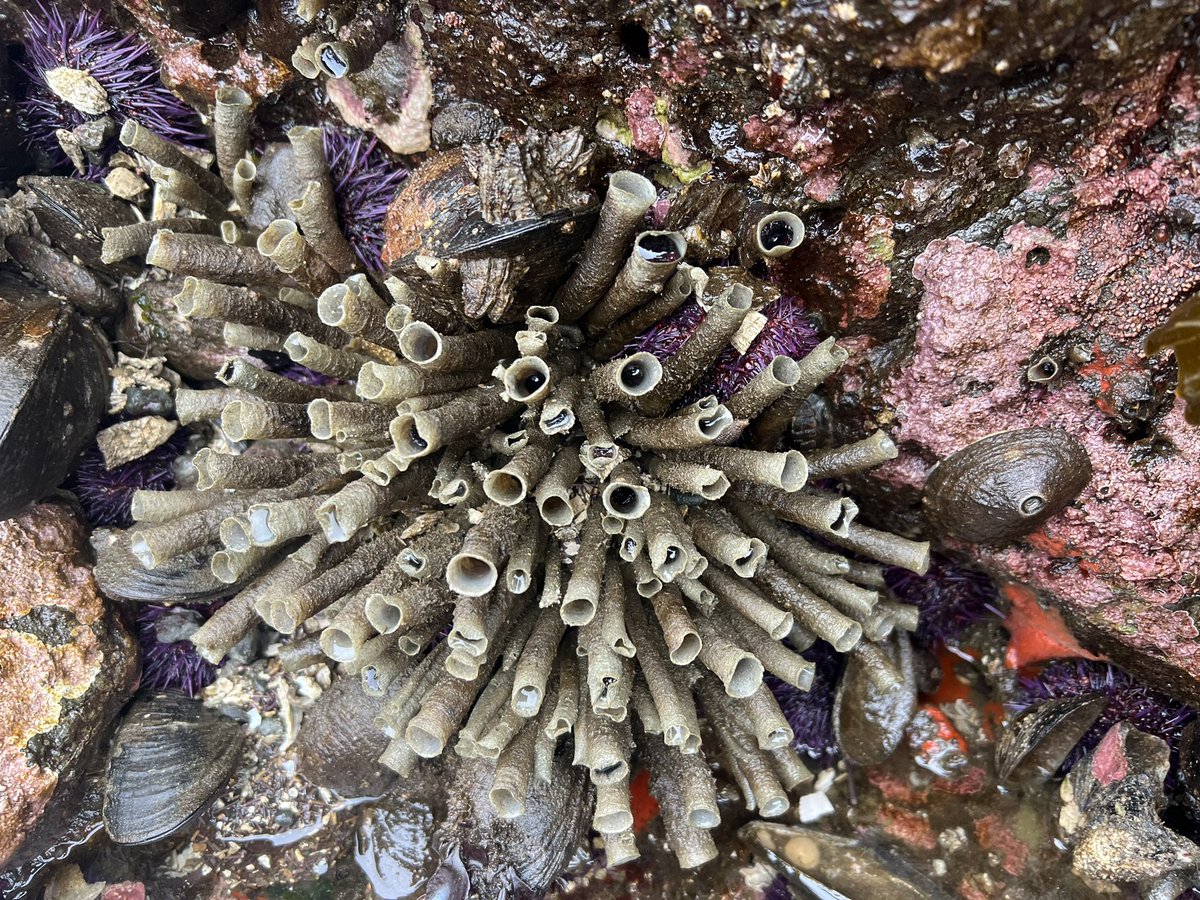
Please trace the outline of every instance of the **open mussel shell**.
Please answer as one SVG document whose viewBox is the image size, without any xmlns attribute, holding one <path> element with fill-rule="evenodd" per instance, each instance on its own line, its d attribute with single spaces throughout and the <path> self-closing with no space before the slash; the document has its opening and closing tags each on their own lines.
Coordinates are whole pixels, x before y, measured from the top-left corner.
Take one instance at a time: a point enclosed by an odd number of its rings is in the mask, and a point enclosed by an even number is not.
<svg viewBox="0 0 1200 900">
<path fill-rule="evenodd" d="M 747 824 L 739 830 L 739 835 L 761 859 L 784 875 L 801 896 L 829 900 L 949 900 L 949 895 L 901 856 L 897 850 L 881 843 L 832 835 L 813 829 L 760 821 Z"/>
<path fill-rule="evenodd" d="M 1055 774 L 1073 748 L 1098 719 L 1107 706 L 1107 698 L 1096 694 L 1086 694 L 1047 701 L 1023 713 L 1010 722 L 997 744 L 995 752 L 997 773 L 1001 781 L 1018 783 L 1033 786 L 1044 782 Z"/>
<path fill-rule="evenodd" d="M 140 845 L 168 838 L 192 822 L 212 802 L 234 772 L 239 762 L 244 735 L 241 725 L 196 701 L 177 694 L 156 694 L 136 700 L 115 733 L 105 771 L 102 816 L 107 834 L 119 845 Z"/>
<path fill-rule="evenodd" d="M 256 571 L 250 571 L 239 581 L 231 584 L 220 581 L 213 573 L 210 561 L 213 553 L 219 546 L 206 545 L 173 558 L 152 570 L 146 569 L 130 551 L 129 531 L 98 528 L 92 533 L 91 542 L 96 560 L 94 575 L 101 592 L 111 599 L 134 602 L 159 603 L 201 603 L 234 594 L 255 577 Z"/>
<path fill-rule="evenodd" d="M 887 644 L 879 645 L 887 649 L 892 666 L 889 670 L 867 662 L 859 654 L 850 657 L 835 697 L 833 713 L 835 735 L 839 748 L 848 759 L 863 765 L 875 765 L 883 762 L 892 754 L 903 738 L 916 706 L 917 692 L 912 648 L 907 633 L 896 630 Z"/>
<path fill-rule="evenodd" d="M 1088 454 L 1080 442 L 1060 428 L 1033 427 L 991 434 L 950 455 L 931 470 L 925 484 L 924 507 L 930 526 L 939 538 L 951 537 L 975 543 L 1004 544 L 1028 534 L 1072 502 L 1093 476 Z"/>
<path fill-rule="evenodd" d="M 0 519 L 9 518 L 30 502 L 40 499 L 59 485 L 68 474 L 84 446 L 92 439 L 106 406 L 111 355 L 107 344 L 97 330 L 68 306 L 14 278 L 0 278 L 0 486 Z"/>
</svg>

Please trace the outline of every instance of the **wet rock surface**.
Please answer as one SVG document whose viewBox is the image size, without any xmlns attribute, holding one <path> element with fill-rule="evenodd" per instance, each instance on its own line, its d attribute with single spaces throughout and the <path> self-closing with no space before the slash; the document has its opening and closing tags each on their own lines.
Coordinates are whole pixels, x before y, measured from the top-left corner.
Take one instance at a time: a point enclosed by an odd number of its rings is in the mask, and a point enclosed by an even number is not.
<svg viewBox="0 0 1200 900">
<path fill-rule="evenodd" d="M 131 638 L 97 590 L 87 563 L 85 528 L 69 506 L 52 502 L 35 505 L 19 516 L 0 523 L 0 569 L 6 574 L 0 589 L 0 797 L 0 861 L 9 859 L 33 828 L 56 793 L 71 790 L 96 747 L 102 731 L 127 697 L 137 672 L 137 656 Z"/>
</svg>

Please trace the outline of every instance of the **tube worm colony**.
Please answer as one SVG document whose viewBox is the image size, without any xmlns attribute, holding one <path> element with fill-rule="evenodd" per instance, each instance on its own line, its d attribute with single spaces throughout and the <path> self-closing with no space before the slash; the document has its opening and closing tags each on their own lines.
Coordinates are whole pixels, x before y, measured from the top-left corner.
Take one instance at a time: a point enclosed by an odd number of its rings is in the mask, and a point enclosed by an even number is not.
<svg viewBox="0 0 1200 900">
<path fill-rule="evenodd" d="M 261 620 L 294 640 L 284 653 L 319 650 L 387 704 L 376 723 L 391 740 L 380 761 L 400 773 L 447 750 L 495 761 L 490 799 L 501 816 L 518 817 L 534 780 L 548 778 L 556 752 L 587 768 L 595 794 L 595 828 L 605 836 L 610 865 L 636 858 L 628 782 L 635 757 L 648 767 L 672 847 L 683 867 L 697 866 L 717 854 L 710 832 L 720 818 L 710 758 L 721 761 L 753 811 L 777 817 L 810 774 L 791 747 L 793 731 L 763 679 L 766 672 L 804 691 L 815 667 L 799 653 L 820 638 L 840 652 L 868 657 L 870 676 L 884 686 L 900 678 L 878 646 L 895 628 L 914 629 L 917 612 L 886 594 L 884 565 L 925 572 L 929 546 L 860 525 L 854 500 L 809 482 L 861 471 L 896 455 L 884 434 L 810 457 L 778 447 L 796 407 L 848 357 L 831 338 L 800 359 L 776 355 L 727 398 L 685 399 L 719 355 L 751 338 L 768 287 L 742 267 L 705 271 L 688 263 L 689 244 L 681 231 L 640 231 L 656 191 L 634 172 L 614 172 L 590 238 L 568 277 L 514 304 L 520 274 L 542 274 L 492 240 L 479 258 L 420 257 L 413 278 L 371 278 L 338 228 L 320 130 L 297 126 L 289 134 L 299 177 L 292 219 L 275 220 L 250 243 L 165 227 L 111 229 L 104 241 L 183 279 L 177 307 L 186 316 L 223 320 L 230 344 L 280 352 L 335 381 L 303 385 L 233 360 L 216 375 L 221 387 L 176 393 L 181 423 L 214 422 L 231 442 L 260 442 L 239 456 L 205 448 L 195 456 L 197 490 L 137 493 L 126 546 L 147 570 L 199 552 L 236 594 L 189 638 L 207 659 L 216 663 Z M 238 222 L 228 208 L 252 203 L 255 172 L 244 156 L 245 117 L 221 115 L 221 104 L 240 101 L 226 92 L 215 114 L 220 178 L 133 122 L 121 140 L 176 176 L 192 210 Z M 796 249 L 803 235 L 799 219 L 789 214 L 755 211 L 739 250 L 747 264 Z M 670 357 L 620 352 L 625 343 L 691 299 L 704 317 Z M 521 159 L 534 155 L 532 146 L 514 145 Z"/>
</svg>

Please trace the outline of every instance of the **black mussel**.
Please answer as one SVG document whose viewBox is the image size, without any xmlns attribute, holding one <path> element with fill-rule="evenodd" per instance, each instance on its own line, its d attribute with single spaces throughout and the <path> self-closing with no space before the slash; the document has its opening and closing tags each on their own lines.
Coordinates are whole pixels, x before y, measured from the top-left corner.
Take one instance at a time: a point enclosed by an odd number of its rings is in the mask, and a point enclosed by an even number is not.
<svg viewBox="0 0 1200 900">
<path fill-rule="evenodd" d="M 1080 442 L 1060 428 L 1034 427 L 997 433 L 981 439 L 947 457 L 932 469 L 926 480 L 924 504 L 930 526 L 937 535 L 976 543 L 1003 544 L 1029 533 L 1071 503 L 1092 478 L 1092 468 L 1086 451 Z"/>
<path fill-rule="evenodd" d="M 5 487 L 0 496 L 0 520 L 16 514 L 22 507 L 52 491 L 67 476 L 80 452 L 91 441 L 106 406 L 111 352 L 99 332 L 71 308 L 15 279 L 5 278 L 0 281 L 0 482 Z"/>
<path fill-rule="evenodd" d="M 109 265 L 101 261 L 102 228 L 133 224 L 138 220 L 131 206 L 116 199 L 105 186 L 76 178 L 57 176 L 25 176 L 18 183 L 28 196 L 27 204 L 53 245 L 71 256 L 76 257 L 89 267 L 110 273 L 128 270 L 128 264 Z"/>
<path fill-rule="evenodd" d="M 556 758 L 549 783 L 535 780 L 526 801 L 526 812 L 518 819 L 501 819 L 488 796 L 494 763 L 483 759 L 454 759 L 449 776 L 448 820 L 439 835 L 442 863 L 429 880 L 427 896 L 458 900 L 466 896 L 461 890 L 468 887 L 470 896 L 486 900 L 511 900 L 539 898 L 561 874 L 584 845 L 592 818 L 593 796 L 585 770 L 571 765 L 568 757 L 560 753 Z M 469 884 L 462 883 L 464 872 Z"/>
<path fill-rule="evenodd" d="M 297 738 L 298 772 L 314 784 L 334 790 L 346 797 L 376 796 L 382 794 L 395 779 L 395 774 L 376 761 L 388 744 L 388 739 L 373 722 L 386 706 L 386 697 L 365 694 L 361 678 L 347 674 L 337 678 L 305 714 Z"/>
<path fill-rule="evenodd" d="M 162 840 L 180 831 L 204 811 L 228 781 L 239 763 L 244 734 L 240 725 L 198 701 L 176 694 L 158 694 L 136 700 L 118 727 L 111 746 L 105 774 L 102 814 L 106 831 L 117 844 L 136 845 Z"/>
<path fill-rule="evenodd" d="M 436 796 L 441 786 L 422 779 L 426 772 L 418 772 L 418 784 L 399 783 L 376 803 L 364 808 L 357 828 L 354 852 L 355 861 L 371 883 L 374 893 L 385 900 L 413 900 L 425 896 L 428 879 L 439 863 L 432 845 L 437 813 L 430 795 Z M 441 877 L 444 882 L 448 874 Z"/>
<path fill-rule="evenodd" d="M 1019 715 L 1008 724 L 995 749 L 997 773 L 1001 780 L 1025 784 L 1039 784 L 1054 775 L 1081 738 L 1096 722 L 1107 706 L 1107 699 L 1094 693 L 1047 701 Z"/>
<path fill-rule="evenodd" d="M 878 654 L 855 653 L 851 655 L 836 694 L 833 712 L 835 734 L 839 748 L 847 758 L 864 765 L 878 764 L 887 759 L 900 743 L 915 709 L 917 695 L 912 647 L 906 632 L 895 631 L 887 643 L 880 643 Z"/>
<path fill-rule="evenodd" d="M 802 896 L 825 900 L 861 900 L 868 898 L 892 900 L 949 900 L 949 895 L 907 861 L 892 847 L 866 839 L 852 839 L 829 834 L 812 829 L 759 821 L 747 824 L 739 830 L 739 835 L 759 857 L 786 877 Z"/>
<path fill-rule="evenodd" d="M 98 528 L 92 533 L 91 543 L 96 559 L 94 573 L 99 589 L 110 599 L 134 602 L 161 603 L 199 603 L 231 595 L 254 577 L 252 571 L 233 584 L 223 581 L 213 574 L 210 560 L 216 547 L 207 545 L 175 557 L 152 570 L 145 569 L 130 551 L 129 532 Z"/>
</svg>

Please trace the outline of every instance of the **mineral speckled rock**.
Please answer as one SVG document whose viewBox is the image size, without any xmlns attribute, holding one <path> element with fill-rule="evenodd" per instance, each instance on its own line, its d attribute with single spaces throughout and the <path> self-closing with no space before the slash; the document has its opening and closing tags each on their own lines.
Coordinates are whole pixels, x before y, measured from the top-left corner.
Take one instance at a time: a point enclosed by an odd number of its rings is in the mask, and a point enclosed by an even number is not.
<svg viewBox="0 0 1200 900">
<path fill-rule="evenodd" d="M 1067 429 L 1084 444 L 1095 473 L 1075 504 L 1018 545 L 983 553 L 995 573 L 1055 596 L 1091 648 L 1108 654 L 1148 682 L 1195 699 L 1200 666 L 1196 624 L 1179 604 L 1196 591 L 1192 582 L 1200 560 L 1195 528 L 1200 492 L 1200 431 L 1188 425 L 1169 395 L 1174 366 L 1167 356 L 1148 360 L 1140 353 L 1141 340 L 1197 282 L 1200 256 L 1191 224 L 1181 223 L 1176 210 L 1200 191 L 1194 136 L 1196 76 L 1182 73 L 1137 81 L 1126 95 L 1142 111 L 1151 102 L 1169 111 L 1162 121 L 1146 111 L 1097 137 L 1099 143 L 1078 158 L 1075 182 L 1041 164 L 1032 167 L 1030 187 L 996 218 L 1016 218 L 988 235 L 983 230 L 930 243 L 913 269 L 924 288 L 913 353 L 883 391 L 883 404 L 894 407 L 903 456 L 890 473 L 897 483 L 912 485 L 924 477 L 927 459 L 944 457 L 972 440 L 1009 428 L 1048 425 Z M 1109 171 L 1124 145 L 1153 128 L 1167 129 L 1162 152 L 1145 150 L 1140 166 Z M 1029 382 L 1027 365 L 1049 354 L 1061 360 L 1065 372 L 1049 385 Z M 1038 207 L 1061 210 L 1035 225 L 1028 211 Z M 1139 378 L 1147 390 L 1131 395 L 1128 385 Z"/>
<path fill-rule="evenodd" d="M 0 523 L 0 570 L 5 574 L 0 589 L 0 865 L 10 857 L 37 822 L 56 792 L 70 789 L 97 744 L 97 738 L 126 697 L 136 675 L 137 659 L 132 640 L 97 592 L 86 559 L 86 538 L 83 526 L 68 506 L 47 502 L 30 508 L 16 518 Z"/>
</svg>

